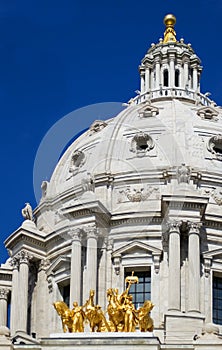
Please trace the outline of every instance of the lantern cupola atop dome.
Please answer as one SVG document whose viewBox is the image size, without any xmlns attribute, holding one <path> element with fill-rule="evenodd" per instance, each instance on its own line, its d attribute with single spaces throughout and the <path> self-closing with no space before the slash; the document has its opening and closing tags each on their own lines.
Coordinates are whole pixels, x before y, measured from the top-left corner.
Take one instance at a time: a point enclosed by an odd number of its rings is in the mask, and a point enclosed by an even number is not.
<svg viewBox="0 0 222 350">
<path fill-rule="evenodd" d="M 147 101 L 156 100 L 169 98 L 186 99 L 196 104 L 209 105 L 215 104 L 205 95 L 200 93 L 200 78 L 202 70 L 200 58 L 195 53 L 190 44 L 185 44 L 183 37 L 178 41 L 176 37 L 176 33 L 174 29 L 176 22 L 176 16 L 169 14 L 164 17 L 164 23 L 166 27 L 164 34 L 164 38 L 159 39 L 159 43 L 151 45 L 141 63 L 139 69 L 141 81 L 140 92 L 138 96 L 130 101 L 137 104 Z"/>
</svg>

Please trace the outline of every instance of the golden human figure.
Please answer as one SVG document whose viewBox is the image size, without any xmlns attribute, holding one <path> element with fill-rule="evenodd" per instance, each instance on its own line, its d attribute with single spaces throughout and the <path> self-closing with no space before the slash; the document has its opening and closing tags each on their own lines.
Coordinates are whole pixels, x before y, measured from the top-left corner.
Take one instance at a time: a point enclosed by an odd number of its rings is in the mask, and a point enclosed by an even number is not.
<svg viewBox="0 0 222 350">
<path fill-rule="evenodd" d="M 79 307 L 77 302 L 73 302 L 73 308 L 71 312 L 72 316 L 73 323 L 72 324 L 72 332 L 84 332 L 84 321 L 86 317 L 85 313 L 84 312 L 82 307 L 80 305 Z"/>
<path fill-rule="evenodd" d="M 124 303 L 123 310 L 125 311 L 124 316 L 124 327 L 123 331 L 126 332 L 135 332 L 135 328 L 138 321 L 138 317 L 137 317 L 134 305 L 130 299 L 129 298 L 125 300 L 125 305 Z"/>
</svg>

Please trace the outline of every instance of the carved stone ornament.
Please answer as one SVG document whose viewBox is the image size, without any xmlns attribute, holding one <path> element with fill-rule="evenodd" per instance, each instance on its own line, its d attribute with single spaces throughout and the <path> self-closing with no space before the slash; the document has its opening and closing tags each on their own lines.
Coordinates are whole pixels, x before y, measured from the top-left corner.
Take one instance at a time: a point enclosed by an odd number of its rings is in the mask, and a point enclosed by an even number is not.
<svg viewBox="0 0 222 350">
<path fill-rule="evenodd" d="M 1 288 L 0 291 L 0 301 L 2 299 L 7 300 L 9 292 L 9 290 L 5 288 Z"/>
<path fill-rule="evenodd" d="M 70 229 L 68 233 L 72 240 L 75 241 L 80 241 L 82 237 L 82 230 L 79 228 L 73 228 L 71 229 Z"/>
<path fill-rule="evenodd" d="M 49 181 L 43 181 L 41 185 L 42 195 L 43 199 L 46 195 L 47 193 L 47 188 L 49 183 L 47 182 Z"/>
<path fill-rule="evenodd" d="M 160 265 L 160 255 L 153 255 L 154 270 L 157 275 L 159 273 Z"/>
<path fill-rule="evenodd" d="M 16 257 L 21 265 L 21 263 L 29 264 L 29 262 L 33 257 L 29 252 L 25 250 L 21 250 L 16 256 Z"/>
<path fill-rule="evenodd" d="M 29 203 L 25 203 L 25 207 L 22 210 L 22 215 L 24 218 L 24 219 L 33 221 L 33 213 L 31 205 Z"/>
<path fill-rule="evenodd" d="M 190 167 L 186 166 L 185 163 L 182 163 L 181 166 L 178 167 L 176 173 L 178 184 L 185 183 L 189 184 L 191 175 L 191 171 Z"/>
<path fill-rule="evenodd" d="M 89 129 L 89 135 L 91 136 L 93 134 L 97 133 L 103 129 L 107 126 L 107 123 L 105 121 L 99 120 L 95 120 L 91 125 Z"/>
<path fill-rule="evenodd" d="M 182 221 L 172 220 L 173 221 L 168 221 L 167 224 L 169 234 L 175 232 L 180 234 L 180 228 L 182 224 Z"/>
<path fill-rule="evenodd" d="M 73 176 L 74 175 L 78 172 L 79 168 L 81 168 L 85 162 L 85 155 L 82 151 L 78 150 L 77 150 L 73 152 L 71 159 L 69 170 L 70 174 L 71 172 Z"/>
<path fill-rule="evenodd" d="M 147 105 L 145 106 L 139 110 L 139 117 L 141 118 L 154 117 L 159 114 L 159 109 L 156 107 L 149 104 L 150 105 L 145 104 Z"/>
<path fill-rule="evenodd" d="M 120 267 L 121 257 L 115 257 L 114 260 L 114 270 L 117 276 L 118 274 L 119 276 L 120 271 Z"/>
<path fill-rule="evenodd" d="M 50 261 L 47 259 L 42 259 L 40 262 L 39 267 L 39 271 L 44 270 L 45 271 L 49 268 L 50 264 Z"/>
<path fill-rule="evenodd" d="M 222 205 L 222 189 L 213 189 L 211 192 L 211 194 L 213 198 L 215 201 L 219 206 Z"/>
<path fill-rule="evenodd" d="M 210 274 L 212 262 L 212 258 L 204 257 L 204 269 L 205 277 L 206 277 L 208 278 Z"/>
<path fill-rule="evenodd" d="M 214 156 L 217 160 L 222 160 L 222 135 L 218 134 L 220 135 L 216 135 L 210 138 L 208 142 L 208 149 Z"/>
<path fill-rule="evenodd" d="M 83 227 L 83 231 L 86 233 L 87 237 L 87 239 L 92 238 L 97 239 L 98 237 L 98 229 L 96 227 L 90 226 L 85 226 L 87 227 Z"/>
<path fill-rule="evenodd" d="M 149 197 L 153 194 L 155 195 L 155 199 L 158 199 L 159 195 L 159 188 L 157 187 L 152 187 L 150 186 L 146 188 L 134 188 L 133 186 L 129 186 L 125 189 L 119 190 L 118 203 L 129 202 L 127 201 L 134 202 L 140 202 L 148 200 Z"/>
<path fill-rule="evenodd" d="M 81 180 L 82 188 L 83 191 L 86 192 L 91 191 L 89 192 L 94 192 L 95 186 L 94 180 L 93 176 L 89 173 L 87 173 L 85 177 Z"/>
<path fill-rule="evenodd" d="M 133 138 L 131 142 L 131 146 L 130 151 L 137 154 L 138 155 L 144 155 L 155 147 L 153 146 L 155 145 L 153 140 L 152 137 L 147 134 L 143 132 L 138 132 Z"/>
<path fill-rule="evenodd" d="M 197 114 L 201 119 L 217 121 L 218 119 L 218 117 L 217 117 L 219 113 L 214 108 L 210 107 L 201 107 L 197 112 Z"/>
</svg>

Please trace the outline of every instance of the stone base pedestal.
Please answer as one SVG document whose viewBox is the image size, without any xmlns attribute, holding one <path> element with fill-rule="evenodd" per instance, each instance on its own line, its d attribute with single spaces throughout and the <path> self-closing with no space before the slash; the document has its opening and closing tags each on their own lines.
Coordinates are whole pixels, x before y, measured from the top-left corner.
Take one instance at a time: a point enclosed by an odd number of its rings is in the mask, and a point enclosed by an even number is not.
<svg viewBox="0 0 222 350">
<path fill-rule="evenodd" d="M 80 333 L 54 334 L 50 335 L 50 338 L 43 338 L 40 342 L 42 350 L 59 350 L 63 349 L 68 350 L 73 350 L 81 348 L 81 350 L 95 350 L 99 349 L 106 350 L 113 350 L 114 348 L 117 350 L 149 350 L 159 350 L 160 344 L 158 338 L 154 337 L 152 333 L 144 333 L 140 332 L 130 333 L 110 333 L 106 332 L 100 333 L 88 333 Z"/>
<path fill-rule="evenodd" d="M 197 313 L 197 314 L 174 312 L 170 312 L 165 315 L 165 340 L 166 344 L 192 344 L 194 339 L 195 335 L 200 333 L 202 329 L 204 324 L 205 316 Z"/>
</svg>

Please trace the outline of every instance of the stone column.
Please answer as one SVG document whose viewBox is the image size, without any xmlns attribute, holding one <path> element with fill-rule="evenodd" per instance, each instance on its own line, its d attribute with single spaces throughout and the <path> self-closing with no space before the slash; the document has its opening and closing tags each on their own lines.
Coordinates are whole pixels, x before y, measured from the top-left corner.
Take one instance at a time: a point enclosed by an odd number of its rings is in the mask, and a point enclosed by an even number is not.
<svg viewBox="0 0 222 350">
<path fill-rule="evenodd" d="M 193 312 L 200 312 L 200 245 L 199 238 L 200 228 L 200 224 L 196 223 L 189 223 L 189 230 L 188 235 L 189 233 L 188 250 L 188 283 L 189 281 L 188 290 L 188 311 Z"/>
<path fill-rule="evenodd" d="M 70 234 L 72 238 L 72 242 L 71 263 L 71 269 L 70 290 L 70 308 L 72 308 L 73 302 L 76 301 L 80 304 L 81 300 L 80 301 L 81 277 L 81 232 L 78 228 L 71 231 L 70 230 Z"/>
<path fill-rule="evenodd" d="M 197 66 L 193 67 L 193 78 L 192 76 L 193 82 L 193 90 L 195 90 L 195 92 L 198 88 L 198 76 L 197 67 L 195 67 Z"/>
<path fill-rule="evenodd" d="M 180 311 L 181 302 L 180 293 L 180 287 L 181 283 L 180 278 L 180 224 L 182 223 L 174 221 L 176 222 L 169 223 L 169 266 L 168 293 L 169 297 L 168 302 L 168 310 L 175 310 Z"/>
<path fill-rule="evenodd" d="M 159 60 L 156 60 L 156 86 L 155 84 L 156 89 L 159 89 L 160 87 L 160 64 Z"/>
<path fill-rule="evenodd" d="M 175 85 L 175 63 L 174 65 L 175 60 L 174 56 L 170 56 L 169 66 L 170 70 L 169 75 L 169 87 L 173 88 Z"/>
<path fill-rule="evenodd" d="M 145 73 L 145 92 L 149 91 L 150 87 L 150 70 L 147 66 Z"/>
<path fill-rule="evenodd" d="M 86 259 L 87 269 L 87 275 L 86 282 L 88 289 L 88 290 L 93 289 L 96 291 L 97 281 L 97 229 L 93 227 L 87 227 L 89 228 L 83 230 L 87 233 L 87 255 Z"/>
<path fill-rule="evenodd" d="M 49 299 L 49 294 L 47 277 L 46 272 L 50 265 L 49 261 L 45 259 L 42 259 L 39 264 L 37 284 L 36 285 L 37 290 L 36 299 L 36 303 L 35 307 L 36 309 L 35 316 L 36 314 L 35 323 L 35 330 L 38 338 L 42 337 L 46 337 L 51 331 L 50 312 L 46 311 L 51 303 Z"/>
<path fill-rule="evenodd" d="M 145 72 L 143 71 L 141 71 L 141 85 L 140 90 L 142 95 L 145 91 Z"/>
<path fill-rule="evenodd" d="M 12 337 L 15 333 L 17 329 L 18 323 L 18 316 L 19 318 L 18 309 L 18 303 L 19 297 L 18 295 L 19 291 L 18 272 L 18 260 L 15 258 L 13 258 L 10 263 L 13 269 L 12 274 L 12 284 L 11 301 L 10 320 L 10 329 L 11 335 Z"/>
<path fill-rule="evenodd" d="M 7 302 L 9 291 L 9 290 L 5 288 L 1 288 L 0 291 L 0 326 L 7 326 Z"/>
<path fill-rule="evenodd" d="M 185 61 L 184 64 L 184 88 L 188 87 L 189 89 L 188 83 L 189 85 L 189 72 L 188 65 L 188 61 Z"/>
<path fill-rule="evenodd" d="M 19 269 L 19 287 L 18 285 L 19 292 L 19 296 L 17 308 L 18 316 L 18 325 L 17 330 L 22 332 L 27 333 L 27 320 L 28 298 L 28 289 L 29 267 L 29 260 L 32 258 L 28 252 L 24 250 L 23 250 L 18 254 L 19 264 L 20 264 Z"/>
</svg>

